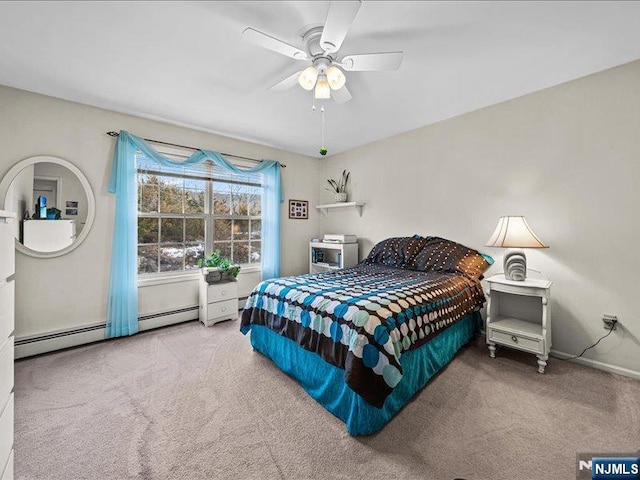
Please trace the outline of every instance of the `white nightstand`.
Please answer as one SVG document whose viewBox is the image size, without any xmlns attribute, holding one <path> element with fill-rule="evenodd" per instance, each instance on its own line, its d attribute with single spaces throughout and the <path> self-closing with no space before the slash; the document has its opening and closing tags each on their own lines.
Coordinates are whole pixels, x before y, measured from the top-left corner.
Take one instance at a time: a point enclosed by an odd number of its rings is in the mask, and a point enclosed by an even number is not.
<svg viewBox="0 0 640 480">
<path fill-rule="evenodd" d="M 314 242 L 309 242 L 309 273 L 316 273 L 345 268 L 358 264 L 358 243 L 350 243 L 346 244 L 342 243 Z"/>
<path fill-rule="evenodd" d="M 501 345 L 535 354 L 538 359 L 538 372 L 544 373 L 551 346 L 550 288 L 553 283 L 547 279 L 537 278 L 527 278 L 523 281 L 516 281 L 506 280 L 503 274 L 490 277 L 486 280 L 489 284 L 488 297 L 486 331 L 486 339 L 491 357 L 495 359 L 496 344 Z"/>
<path fill-rule="evenodd" d="M 200 283 L 199 287 L 200 297 L 199 320 L 207 327 L 224 320 L 232 320 L 238 318 L 238 288 L 236 280 L 208 284 L 206 280 L 206 275 L 200 275 Z"/>
</svg>

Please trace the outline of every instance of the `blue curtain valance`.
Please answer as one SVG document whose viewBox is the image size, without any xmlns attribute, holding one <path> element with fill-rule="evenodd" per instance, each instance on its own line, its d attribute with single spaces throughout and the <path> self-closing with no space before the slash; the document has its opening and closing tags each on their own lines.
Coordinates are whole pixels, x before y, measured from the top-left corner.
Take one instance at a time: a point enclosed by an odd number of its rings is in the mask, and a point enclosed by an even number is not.
<svg viewBox="0 0 640 480">
<path fill-rule="evenodd" d="M 229 162 L 218 152 L 198 150 L 184 161 L 175 161 L 159 153 L 143 139 L 124 131 L 120 131 L 115 151 L 108 191 L 116 195 L 114 229 L 111 262 L 111 271 L 107 311 L 107 337 L 114 337 L 130 335 L 138 332 L 137 243 L 137 184 L 135 158 L 136 151 L 140 151 L 149 158 L 164 166 L 197 164 L 208 160 L 220 167 L 236 173 L 261 173 L 263 178 L 262 213 L 262 280 L 279 276 L 280 252 L 280 203 L 284 201 L 279 162 L 264 160 L 251 168 L 241 169 Z"/>
</svg>

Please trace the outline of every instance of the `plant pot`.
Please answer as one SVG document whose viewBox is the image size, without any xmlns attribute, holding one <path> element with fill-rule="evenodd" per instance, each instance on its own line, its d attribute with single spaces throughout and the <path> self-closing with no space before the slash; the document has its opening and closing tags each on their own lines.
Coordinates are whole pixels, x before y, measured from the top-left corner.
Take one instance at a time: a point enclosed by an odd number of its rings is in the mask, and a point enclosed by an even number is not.
<svg viewBox="0 0 640 480">
<path fill-rule="evenodd" d="M 232 269 L 223 271 L 215 267 L 207 267 L 200 270 L 205 277 L 206 283 L 211 284 L 222 282 L 235 281 L 235 277 Z"/>
<path fill-rule="evenodd" d="M 340 203 L 348 201 L 347 200 L 347 194 L 346 192 L 343 192 L 339 193 L 335 193 L 334 195 L 334 199 L 336 203 Z"/>
</svg>

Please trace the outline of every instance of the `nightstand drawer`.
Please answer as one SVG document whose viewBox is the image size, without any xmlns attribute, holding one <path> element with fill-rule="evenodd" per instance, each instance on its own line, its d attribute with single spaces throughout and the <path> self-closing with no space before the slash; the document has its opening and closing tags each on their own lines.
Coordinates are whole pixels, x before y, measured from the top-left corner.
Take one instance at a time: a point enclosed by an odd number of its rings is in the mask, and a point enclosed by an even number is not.
<svg viewBox="0 0 640 480">
<path fill-rule="evenodd" d="M 236 298 L 233 299 L 215 303 L 210 303 L 208 306 L 208 315 L 208 320 L 216 319 L 220 318 L 225 319 L 237 318 L 238 312 L 238 302 Z"/>
<path fill-rule="evenodd" d="M 238 294 L 238 289 L 237 282 L 233 281 L 234 282 L 222 282 L 209 285 L 207 290 L 207 300 L 209 304 L 225 300 L 237 298 Z"/>
<path fill-rule="evenodd" d="M 516 334 L 502 332 L 490 329 L 489 336 L 489 340 L 501 344 L 534 353 L 544 353 L 544 347 L 542 339 L 535 339 L 526 337 Z"/>
</svg>

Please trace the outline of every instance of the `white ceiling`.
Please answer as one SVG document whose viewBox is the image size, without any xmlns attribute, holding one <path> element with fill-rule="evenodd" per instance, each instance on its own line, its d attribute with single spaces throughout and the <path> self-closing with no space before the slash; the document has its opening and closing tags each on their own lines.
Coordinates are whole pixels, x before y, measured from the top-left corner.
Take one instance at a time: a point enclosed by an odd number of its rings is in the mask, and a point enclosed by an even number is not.
<svg viewBox="0 0 640 480">
<path fill-rule="evenodd" d="M 246 42 L 240 35 L 248 25 L 294 45 L 302 46 L 297 33 L 304 26 L 324 23 L 329 2 L 249 2 L 0 2 L 0 84 L 132 114 L 169 121 L 317 157 L 320 144 L 320 116 L 311 112 L 311 94 L 297 86 L 287 92 L 272 92 L 266 88 L 306 65 Z M 326 144 L 330 155 L 640 58 L 640 2 L 434 2 L 364 1 L 338 58 L 348 54 L 404 50 L 404 61 L 399 72 L 347 72 L 347 85 L 354 99 L 342 106 L 326 100 Z"/>
</svg>

